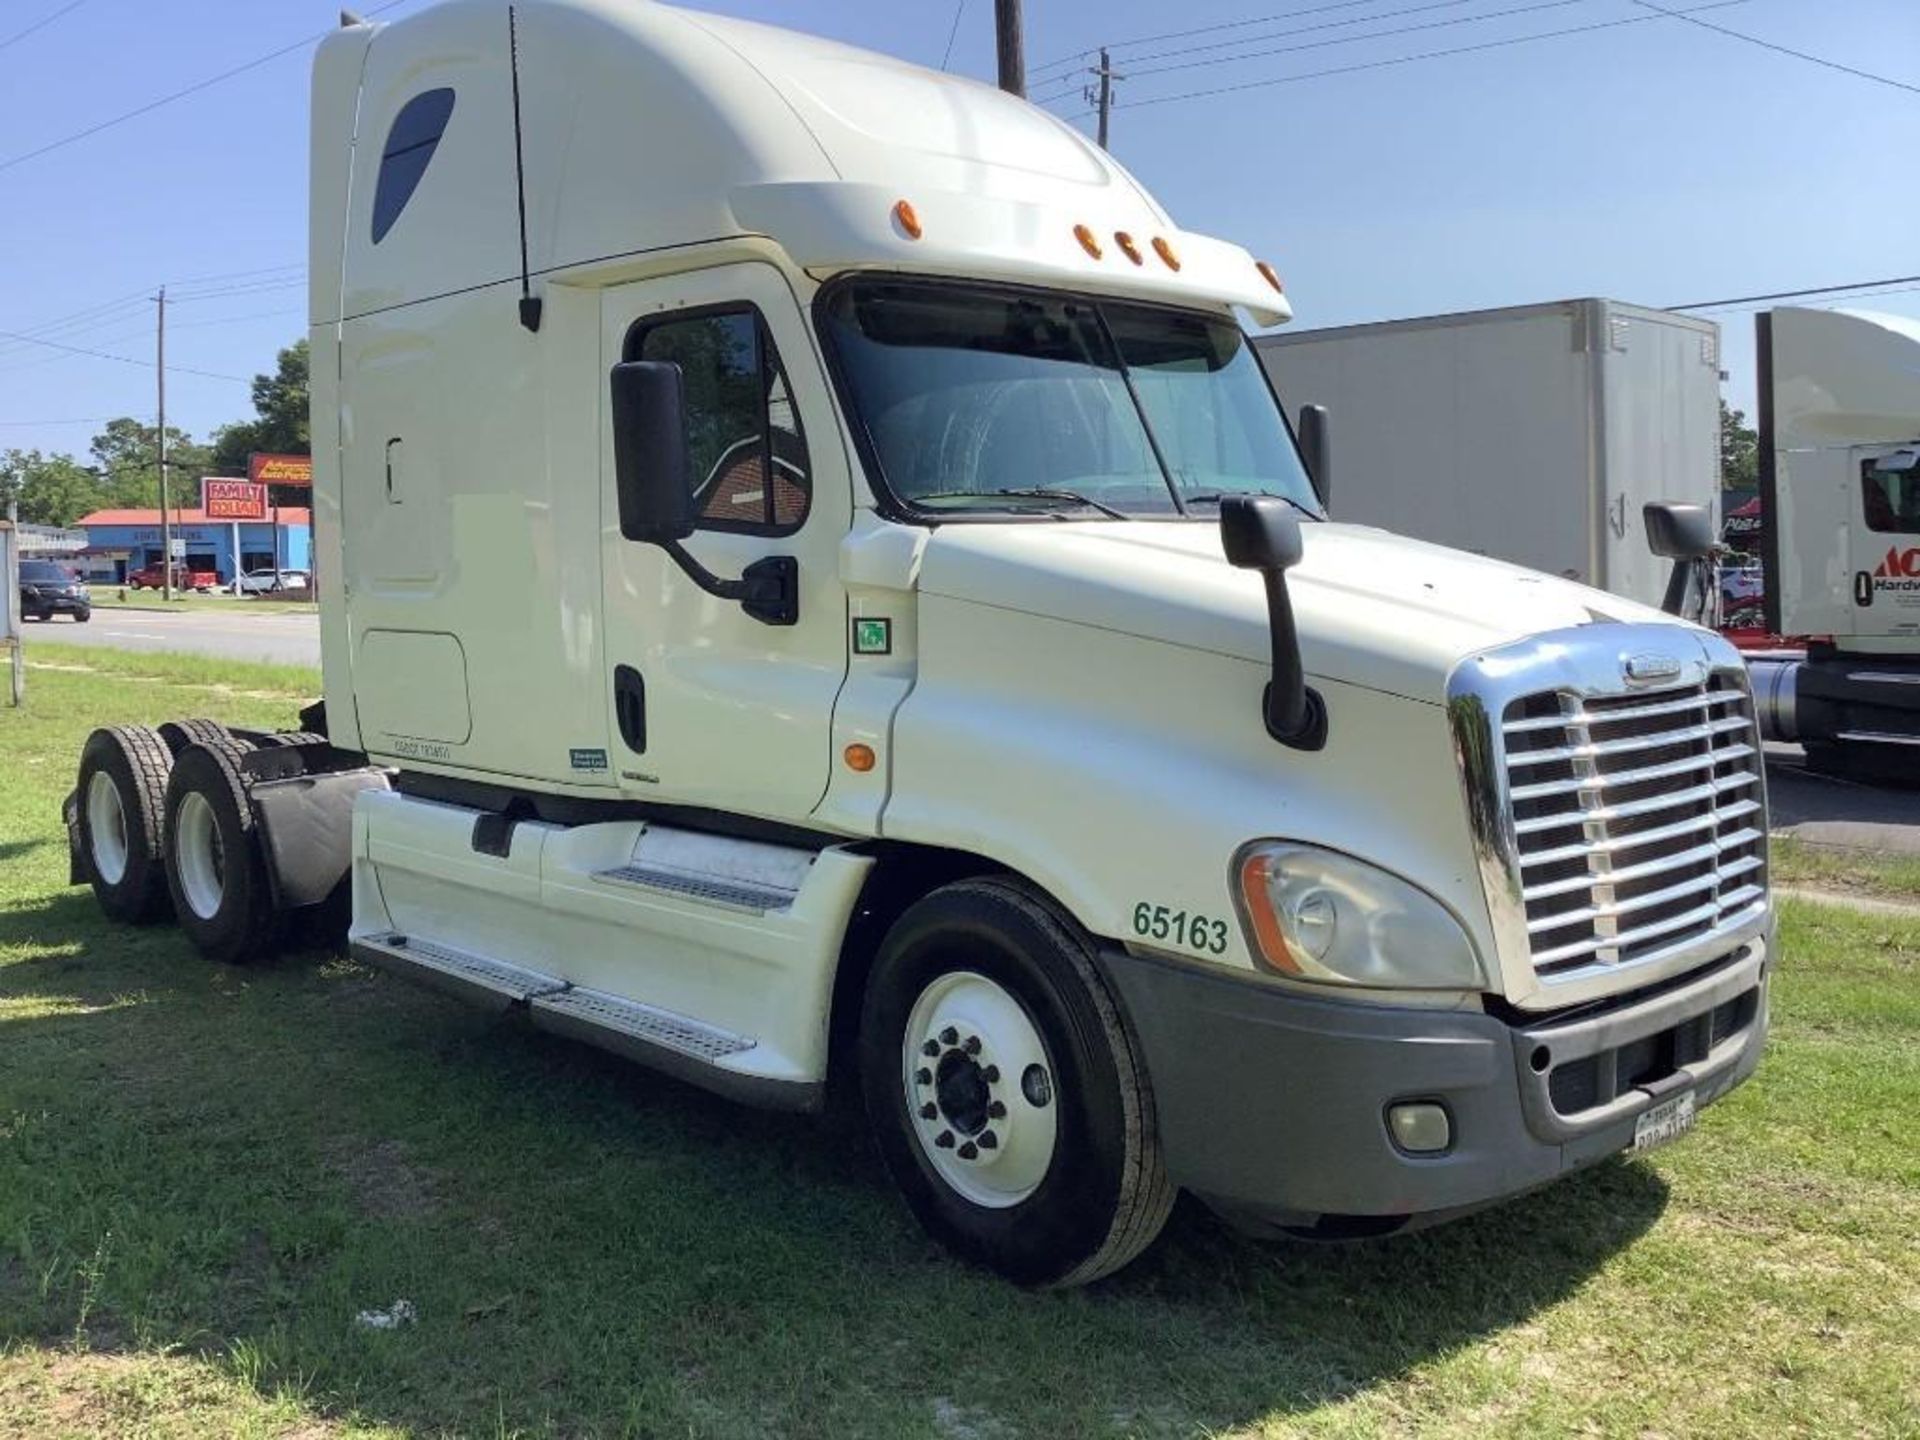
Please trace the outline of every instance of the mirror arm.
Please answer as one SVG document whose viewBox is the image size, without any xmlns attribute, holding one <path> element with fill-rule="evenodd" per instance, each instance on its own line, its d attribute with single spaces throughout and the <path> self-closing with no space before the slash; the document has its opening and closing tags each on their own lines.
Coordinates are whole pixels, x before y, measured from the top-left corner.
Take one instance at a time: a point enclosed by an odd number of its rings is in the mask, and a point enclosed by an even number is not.
<svg viewBox="0 0 1920 1440">
<path fill-rule="evenodd" d="M 1327 738 L 1327 710 L 1320 694 L 1306 685 L 1285 570 L 1271 569 L 1263 571 L 1269 612 L 1272 676 L 1262 696 L 1264 721 L 1269 734 L 1275 740 L 1296 749 L 1315 751 L 1323 748 Z"/>
<path fill-rule="evenodd" d="M 727 580 L 711 572 L 677 540 L 663 540 L 660 546 L 699 588 L 717 598 L 739 602 L 749 616 L 768 625 L 790 626 L 798 622 L 798 562 L 791 556 L 766 557 L 747 566 L 739 580 Z"/>
</svg>

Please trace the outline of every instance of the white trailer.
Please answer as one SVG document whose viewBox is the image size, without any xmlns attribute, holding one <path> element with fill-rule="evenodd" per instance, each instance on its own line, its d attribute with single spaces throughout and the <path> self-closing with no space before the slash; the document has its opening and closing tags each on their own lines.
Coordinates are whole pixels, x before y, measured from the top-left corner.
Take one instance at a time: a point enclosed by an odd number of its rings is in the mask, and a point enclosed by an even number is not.
<svg viewBox="0 0 1920 1440">
<path fill-rule="evenodd" d="M 1599 299 L 1577 300 L 1260 336 L 1255 342 L 1287 408 L 1324 405 L 1338 431 L 1338 516 L 1528 566 L 1651 605 L 1661 604 L 1670 566 L 1650 551 L 1641 512 L 1650 500 L 1699 504 L 1717 518 L 1719 487 L 1719 331 L 1711 321 Z"/>
<path fill-rule="evenodd" d="M 268 951 L 291 909 L 346 905 L 356 957 L 759 1104 L 816 1109 L 836 1069 L 858 1080 L 880 1152 L 920 1222 L 952 1248 L 1026 1284 L 1077 1284 L 1117 1268 L 1151 1242 L 1182 1187 L 1243 1224 L 1330 1236 L 1378 1234 L 1468 1211 L 1679 1132 L 1759 1063 L 1774 950 L 1762 776 L 1744 667 L 1718 636 L 1571 582 L 1326 518 L 1238 314 L 1270 326 L 1290 314 L 1275 271 L 1236 246 L 1183 230 L 1109 157 L 1055 117 L 990 88 L 776 29 L 630 0 L 452 0 L 389 24 L 348 24 L 315 59 L 311 237 L 314 475 L 325 700 L 302 717 L 313 735 L 237 735 L 197 721 L 96 732 L 68 809 L 75 874 L 122 918 L 174 917 L 209 957 L 234 964 Z"/>
<path fill-rule="evenodd" d="M 1768 626 L 1779 634 L 1813 637 L 1804 660 L 1760 660 L 1753 665 L 1764 730 L 1772 737 L 1802 743 L 1812 768 L 1893 783 L 1920 783 L 1920 323 L 1905 317 L 1787 307 L 1756 316 L 1759 366 L 1762 553 Z"/>
</svg>

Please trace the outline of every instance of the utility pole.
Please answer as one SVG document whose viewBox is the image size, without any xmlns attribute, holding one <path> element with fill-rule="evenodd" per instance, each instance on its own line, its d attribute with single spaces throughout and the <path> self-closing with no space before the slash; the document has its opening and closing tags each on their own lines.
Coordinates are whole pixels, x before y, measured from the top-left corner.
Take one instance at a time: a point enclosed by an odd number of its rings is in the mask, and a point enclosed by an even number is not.
<svg viewBox="0 0 1920 1440">
<path fill-rule="evenodd" d="M 163 579 L 163 602 L 173 600 L 172 526 L 170 517 L 165 399 L 165 332 L 166 298 L 164 284 L 157 295 L 156 367 L 157 393 L 157 452 L 159 475 L 161 522 L 163 545 L 162 575 Z"/>
<path fill-rule="evenodd" d="M 999 89 L 1024 99 L 1027 93 L 1022 14 L 1022 0 L 995 0 L 995 8 Z"/>
<path fill-rule="evenodd" d="M 1085 98 L 1095 107 L 1097 114 L 1097 143 L 1103 151 L 1109 149 L 1109 124 L 1112 101 L 1112 82 L 1126 77 L 1112 69 L 1107 48 L 1103 46 L 1099 52 L 1099 66 L 1089 72 L 1098 79 L 1097 91 L 1089 90 Z"/>
</svg>

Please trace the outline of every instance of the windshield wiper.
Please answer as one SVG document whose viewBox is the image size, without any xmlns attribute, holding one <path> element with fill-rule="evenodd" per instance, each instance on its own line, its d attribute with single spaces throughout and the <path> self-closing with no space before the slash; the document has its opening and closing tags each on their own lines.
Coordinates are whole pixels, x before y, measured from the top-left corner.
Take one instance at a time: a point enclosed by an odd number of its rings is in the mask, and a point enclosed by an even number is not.
<svg viewBox="0 0 1920 1440">
<path fill-rule="evenodd" d="M 1040 487 L 1028 488 L 1011 487 L 985 491 L 960 490 L 923 494 L 910 497 L 914 502 L 972 498 L 992 499 L 996 497 L 1061 501 L 1093 509 L 1110 518 L 1124 520 L 1132 518 L 1123 511 L 1072 490 Z"/>
<path fill-rule="evenodd" d="M 1226 498 L 1234 496 L 1249 496 L 1280 499 L 1307 517 L 1321 522 L 1328 518 L 1323 514 L 1308 507 L 1290 495 L 1266 490 L 1251 491 L 1219 491 L 1193 495 L 1181 495 L 1184 504 L 1219 504 Z"/>
</svg>

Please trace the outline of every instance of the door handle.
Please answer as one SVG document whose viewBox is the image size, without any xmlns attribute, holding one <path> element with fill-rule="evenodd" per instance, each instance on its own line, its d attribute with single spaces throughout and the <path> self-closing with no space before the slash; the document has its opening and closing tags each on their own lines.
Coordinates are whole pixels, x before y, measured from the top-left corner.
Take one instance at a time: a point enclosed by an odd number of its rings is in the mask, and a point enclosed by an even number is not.
<svg viewBox="0 0 1920 1440">
<path fill-rule="evenodd" d="M 645 754 L 647 740 L 644 680 L 638 671 L 622 663 L 614 670 L 614 703 L 616 723 L 623 742 L 634 753 Z"/>
</svg>

